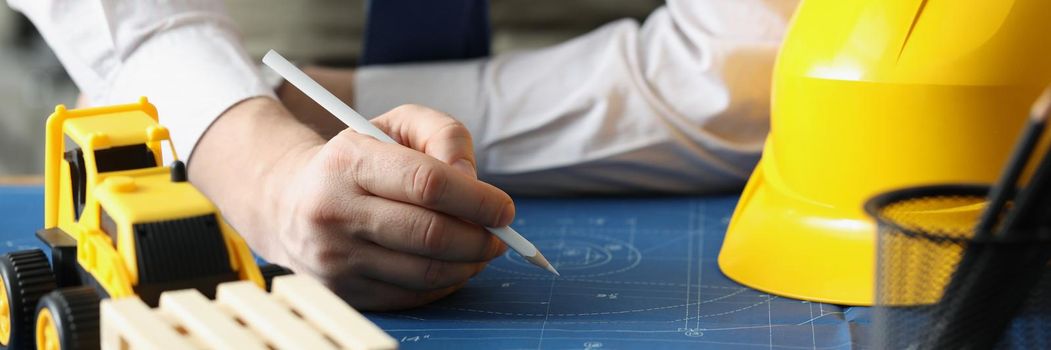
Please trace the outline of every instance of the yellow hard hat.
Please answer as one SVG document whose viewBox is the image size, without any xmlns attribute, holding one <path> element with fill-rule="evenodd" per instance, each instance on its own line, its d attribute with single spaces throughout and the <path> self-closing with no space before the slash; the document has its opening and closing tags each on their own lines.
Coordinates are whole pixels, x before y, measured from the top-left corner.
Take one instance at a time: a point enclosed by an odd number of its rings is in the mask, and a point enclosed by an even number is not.
<svg viewBox="0 0 1051 350">
<path fill-rule="evenodd" d="M 718 262 L 728 277 L 756 289 L 794 298 L 849 305 L 871 305 L 874 293 L 875 229 L 861 208 L 865 200 L 879 192 L 921 184 L 991 182 L 997 177 L 1023 125 L 1030 104 L 1051 79 L 1051 0 L 803 0 L 793 19 L 776 65 L 773 86 L 771 128 L 762 159 L 749 180 L 732 218 Z"/>
</svg>

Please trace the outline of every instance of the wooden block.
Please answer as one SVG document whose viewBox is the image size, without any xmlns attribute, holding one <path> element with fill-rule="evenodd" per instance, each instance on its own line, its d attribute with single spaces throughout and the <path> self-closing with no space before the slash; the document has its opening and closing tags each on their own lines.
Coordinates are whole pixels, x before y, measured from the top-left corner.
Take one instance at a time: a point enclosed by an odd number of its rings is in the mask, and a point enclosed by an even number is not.
<svg viewBox="0 0 1051 350">
<path fill-rule="evenodd" d="M 272 296 L 276 299 L 298 312 L 301 316 L 344 348 L 359 350 L 377 350 L 398 349 L 398 344 L 395 340 L 321 284 L 310 277 L 303 275 L 288 275 L 275 278 L 272 285 Z"/>
<path fill-rule="evenodd" d="M 102 301 L 100 314 L 102 333 L 102 348 L 108 350 L 123 350 L 127 349 L 146 350 L 179 349 L 200 349 L 196 345 L 177 332 L 167 321 L 157 315 L 144 303 L 136 297 L 116 299 L 109 299 Z"/>
<path fill-rule="evenodd" d="M 231 317 L 212 304 L 208 299 L 195 289 L 190 289 L 163 293 L 160 299 L 160 310 L 191 333 L 209 349 L 222 350 L 228 350 L 253 349 L 266 350 L 267 346 L 259 336 L 252 333 L 239 324 Z"/>
<path fill-rule="evenodd" d="M 309 325 L 284 306 L 271 298 L 262 290 L 253 283 L 245 281 L 220 284 L 217 289 L 217 303 L 225 307 L 272 344 L 281 349 L 335 349 L 336 345 L 317 332 Z"/>
</svg>

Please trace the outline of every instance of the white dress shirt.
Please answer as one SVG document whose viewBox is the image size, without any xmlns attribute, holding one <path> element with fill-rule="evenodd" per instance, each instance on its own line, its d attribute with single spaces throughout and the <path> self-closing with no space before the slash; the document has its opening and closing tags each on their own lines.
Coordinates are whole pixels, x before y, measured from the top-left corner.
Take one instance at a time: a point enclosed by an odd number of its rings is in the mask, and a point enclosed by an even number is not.
<svg viewBox="0 0 1051 350">
<path fill-rule="evenodd" d="M 504 54 L 480 60 L 360 68 L 355 79 L 356 107 L 365 116 L 375 116 L 403 103 L 417 103 L 447 112 L 466 124 L 474 136 L 480 177 L 514 193 L 701 193 L 739 189 L 757 161 L 768 129 L 770 81 L 775 55 L 797 0 L 670 0 L 641 24 L 631 20 L 615 21 L 586 35 L 547 49 Z M 170 130 L 180 155 L 186 158 L 213 120 L 235 103 L 256 96 L 273 96 L 272 89 L 242 47 L 238 32 L 218 0 L 64 0 L 7 0 L 33 21 L 83 93 L 96 105 L 127 103 L 148 95 Z"/>
</svg>

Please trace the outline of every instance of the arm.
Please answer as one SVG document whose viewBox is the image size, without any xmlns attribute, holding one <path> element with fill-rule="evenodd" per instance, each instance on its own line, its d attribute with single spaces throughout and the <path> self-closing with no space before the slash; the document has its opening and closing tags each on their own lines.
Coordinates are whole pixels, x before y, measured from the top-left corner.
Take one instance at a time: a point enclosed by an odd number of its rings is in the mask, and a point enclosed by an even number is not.
<svg viewBox="0 0 1051 350">
<path fill-rule="evenodd" d="M 319 278 L 355 306 L 374 310 L 414 306 L 439 298 L 457 289 L 506 248 L 479 225 L 502 226 L 513 220 L 514 208 L 508 195 L 474 176 L 475 159 L 467 129 L 446 115 L 418 106 L 399 107 L 374 120 L 376 125 L 409 148 L 386 144 L 348 130 L 326 139 L 298 119 L 273 98 L 244 51 L 219 2 L 209 0 L 149 2 L 136 0 L 74 1 L 10 0 L 11 4 L 32 19 L 89 100 L 96 104 L 125 103 L 143 95 L 149 96 L 172 131 L 180 155 L 190 155 L 189 170 L 191 181 L 217 204 L 224 216 L 246 239 L 254 250 L 268 260 Z"/>
<path fill-rule="evenodd" d="M 239 44 L 239 35 L 224 11 L 222 2 L 206 0 L 158 1 L 61 1 L 9 0 L 10 6 L 24 13 L 34 23 L 91 105 L 121 104 L 137 100 L 139 96 L 148 96 L 161 112 L 161 121 L 170 128 L 180 157 L 189 158 L 196 142 L 215 118 L 236 102 L 258 96 L 274 96 L 273 92 L 263 83 L 256 68 Z"/>
<path fill-rule="evenodd" d="M 741 187 L 758 158 L 768 127 L 769 91 L 772 67 L 784 27 L 795 6 L 796 0 L 669 0 L 667 6 L 654 12 L 642 26 L 630 20 L 614 22 L 581 37 L 547 49 L 498 55 L 488 60 L 406 66 L 363 68 L 356 73 L 356 107 L 366 115 L 373 115 L 401 102 L 421 103 L 450 113 L 466 124 L 476 138 L 480 176 L 504 189 L 522 193 L 715 192 Z"/>
</svg>

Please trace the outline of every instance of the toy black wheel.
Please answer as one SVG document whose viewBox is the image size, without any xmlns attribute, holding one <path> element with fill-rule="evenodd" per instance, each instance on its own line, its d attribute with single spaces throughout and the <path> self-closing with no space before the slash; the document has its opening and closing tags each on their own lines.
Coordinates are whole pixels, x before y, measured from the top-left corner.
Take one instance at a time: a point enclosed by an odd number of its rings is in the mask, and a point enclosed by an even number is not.
<svg viewBox="0 0 1051 350">
<path fill-rule="evenodd" d="M 294 274 L 291 270 L 282 266 L 274 264 L 270 264 L 259 267 L 265 283 L 266 289 L 268 292 L 271 291 L 272 284 L 272 280 L 276 277 L 280 276 Z"/>
<path fill-rule="evenodd" d="M 42 297 L 37 308 L 36 327 L 36 345 L 38 350 L 100 349 L 100 319 L 99 314 L 100 298 L 98 294 L 92 287 L 86 286 L 58 289 Z"/>
<path fill-rule="evenodd" d="M 42 296 L 56 288 L 56 283 L 46 255 L 39 249 L 0 254 L 0 314 L 0 349 L 32 349 L 34 341 L 33 324 L 37 302 Z"/>
</svg>

